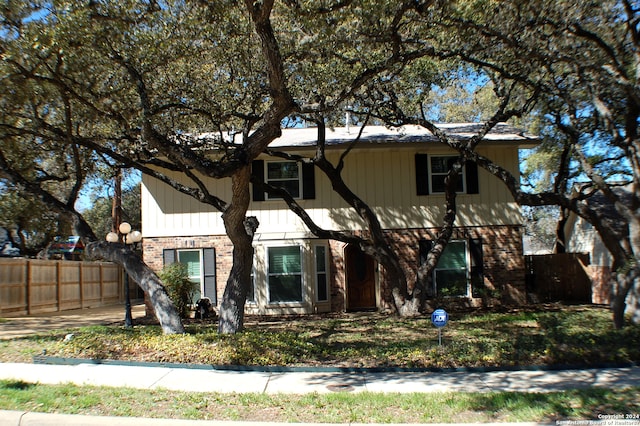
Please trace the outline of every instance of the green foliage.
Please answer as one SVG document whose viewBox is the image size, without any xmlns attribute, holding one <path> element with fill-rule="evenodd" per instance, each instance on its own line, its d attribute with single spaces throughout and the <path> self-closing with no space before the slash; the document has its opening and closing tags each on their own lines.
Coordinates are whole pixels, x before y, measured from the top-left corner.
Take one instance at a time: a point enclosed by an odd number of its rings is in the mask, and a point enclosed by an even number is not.
<svg viewBox="0 0 640 426">
<path fill-rule="evenodd" d="M 167 290 L 170 298 L 173 302 L 182 318 L 188 318 L 190 311 L 190 306 L 193 302 L 193 298 L 196 290 L 196 284 L 189 279 L 187 265 L 177 262 L 165 266 L 159 275 Z"/>
<path fill-rule="evenodd" d="M 62 216 L 45 207 L 43 203 L 30 196 L 18 193 L 13 187 L 7 187 L 4 191 L 0 188 L 0 226 L 12 234 L 13 240 L 20 249 L 22 255 L 35 255 L 52 241 L 53 237 L 61 233 L 68 235 L 71 230 L 68 221 Z"/>
<path fill-rule="evenodd" d="M 103 238 L 112 229 L 112 208 L 113 198 L 104 196 L 104 187 L 101 194 L 93 197 L 92 205 L 86 210 L 82 212 L 83 216 L 99 238 Z M 133 229 L 141 230 L 141 202 L 140 198 L 141 184 L 139 182 L 131 188 L 122 190 L 122 200 L 123 220 L 131 224 Z M 101 180 L 103 187 L 105 182 Z"/>
<path fill-rule="evenodd" d="M 133 329 L 106 327 L 94 327 L 74 332 L 75 338 L 68 342 L 52 341 L 46 345 L 48 354 L 52 356 L 226 365 L 280 365 L 285 366 L 308 365 L 371 367 L 464 367 L 534 365 L 625 363 L 640 361 L 640 326 L 632 324 L 621 330 L 613 329 L 607 309 L 575 307 L 556 311 L 525 311 L 506 313 L 450 313 L 450 321 L 443 331 L 443 347 L 439 347 L 437 333 L 429 318 L 401 319 L 377 315 L 320 319 L 287 320 L 246 324 L 246 331 L 235 335 L 219 335 L 215 324 L 187 326 L 187 335 L 164 336 L 157 326 L 137 326 Z M 2 351 L 11 353 L 11 342 Z M 40 342 L 36 348 L 43 350 Z"/>
</svg>

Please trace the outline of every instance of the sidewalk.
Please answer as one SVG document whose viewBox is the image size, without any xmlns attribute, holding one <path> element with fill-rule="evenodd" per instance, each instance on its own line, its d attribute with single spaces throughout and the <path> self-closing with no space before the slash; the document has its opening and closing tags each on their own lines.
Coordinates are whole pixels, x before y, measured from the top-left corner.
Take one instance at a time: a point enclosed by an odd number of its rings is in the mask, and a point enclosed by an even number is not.
<svg viewBox="0 0 640 426">
<path fill-rule="evenodd" d="M 640 382 L 640 367 L 587 369 L 583 370 L 552 370 L 532 369 L 508 371 L 467 372 L 463 371 L 439 373 L 431 372 L 381 372 L 316 369 L 312 371 L 267 371 L 256 369 L 245 371 L 218 369 L 207 366 L 192 368 L 88 363 L 61 365 L 19 363 L 0 363 L 0 379 L 48 384 L 71 383 L 82 385 L 125 387 L 144 389 L 165 389 L 190 392 L 246 393 L 297 393 L 368 392 L 425 393 L 436 392 L 548 392 L 591 387 L 618 388 L 637 386 Z"/>
</svg>

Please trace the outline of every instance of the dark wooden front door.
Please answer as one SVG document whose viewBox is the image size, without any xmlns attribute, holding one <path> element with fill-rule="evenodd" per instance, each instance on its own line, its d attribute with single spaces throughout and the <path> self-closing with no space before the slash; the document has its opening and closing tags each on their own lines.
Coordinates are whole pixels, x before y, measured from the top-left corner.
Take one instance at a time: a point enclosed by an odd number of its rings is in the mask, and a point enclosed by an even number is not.
<svg viewBox="0 0 640 426">
<path fill-rule="evenodd" d="M 361 251 L 359 247 L 350 244 L 345 250 L 345 254 L 347 297 L 347 308 L 350 310 L 359 310 L 376 308 L 375 281 L 375 262 L 373 258 Z"/>
</svg>

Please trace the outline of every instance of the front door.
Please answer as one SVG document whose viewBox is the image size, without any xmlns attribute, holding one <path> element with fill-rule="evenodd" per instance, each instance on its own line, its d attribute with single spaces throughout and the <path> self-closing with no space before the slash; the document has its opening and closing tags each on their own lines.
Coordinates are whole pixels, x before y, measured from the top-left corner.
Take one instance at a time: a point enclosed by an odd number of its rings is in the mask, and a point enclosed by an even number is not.
<svg viewBox="0 0 640 426">
<path fill-rule="evenodd" d="M 360 250 L 360 248 L 354 245 L 348 245 L 345 250 L 346 281 L 347 293 L 347 308 L 350 310 L 359 310 L 372 309 L 376 308 L 375 277 L 375 263 L 374 259 Z"/>
</svg>

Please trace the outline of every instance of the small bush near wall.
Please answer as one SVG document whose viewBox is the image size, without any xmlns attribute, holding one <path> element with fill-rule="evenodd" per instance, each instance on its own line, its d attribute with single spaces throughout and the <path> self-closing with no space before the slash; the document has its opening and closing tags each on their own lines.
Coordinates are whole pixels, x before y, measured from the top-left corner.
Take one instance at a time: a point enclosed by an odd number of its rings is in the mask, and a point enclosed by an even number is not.
<svg viewBox="0 0 640 426">
<path fill-rule="evenodd" d="M 169 296 L 175 305 L 181 317 L 186 319 L 189 315 L 190 309 L 196 289 L 196 284 L 188 278 L 188 274 L 187 265 L 180 263 L 173 263 L 164 267 L 159 276 L 167 289 Z"/>
</svg>

